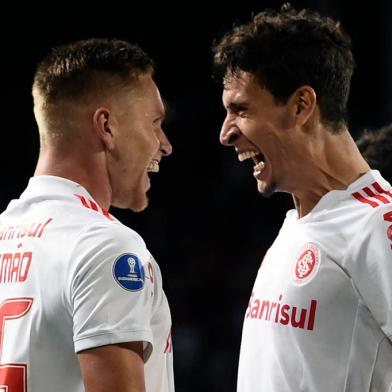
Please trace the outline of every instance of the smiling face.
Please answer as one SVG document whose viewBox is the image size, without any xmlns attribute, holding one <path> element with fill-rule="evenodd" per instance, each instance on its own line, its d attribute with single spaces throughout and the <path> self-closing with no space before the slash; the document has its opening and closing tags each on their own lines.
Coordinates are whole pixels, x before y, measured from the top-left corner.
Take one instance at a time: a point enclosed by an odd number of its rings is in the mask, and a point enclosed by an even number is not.
<svg viewBox="0 0 392 392">
<path fill-rule="evenodd" d="M 249 73 L 242 72 L 237 75 L 228 74 L 225 79 L 223 95 L 223 102 L 227 114 L 221 129 L 220 138 L 221 143 L 227 146 L 234 146 L 240 161 L 252 158 L 255 164 L 253 174 L 257 181 L 259 192 L 266 196 L 276 191 L 290 192 L 293 173 L 290 173 L 290 164 L 294 150 L 291 129 L 295 126 L 293 122 L 292 109 L 289 104 L 277 104 L 271 93 L 261 87 Z"/>
<path fill-rule="evenodd" d="M 171 154 L 172 148 L 162 129 L 162 122 L 165 116 L 164 107 L 157 87 L 149 73 L 139 76 L 138 81 L 132 88 L 113 96 L 112 101 L 112 108 L 109 118 L 108 125 L 113 135 L 114 147 L 107 151 L 107 167 L 112 193 L 112 200 L 111 205 L 122 208 L 129 208 L 135 211 L 142 211 L 148 204 L 148 199 L 146 193 L 150 187 L 150 180 L 147 172 L 159 172 L 159 163 L 162 157 Z"/>
</svg>

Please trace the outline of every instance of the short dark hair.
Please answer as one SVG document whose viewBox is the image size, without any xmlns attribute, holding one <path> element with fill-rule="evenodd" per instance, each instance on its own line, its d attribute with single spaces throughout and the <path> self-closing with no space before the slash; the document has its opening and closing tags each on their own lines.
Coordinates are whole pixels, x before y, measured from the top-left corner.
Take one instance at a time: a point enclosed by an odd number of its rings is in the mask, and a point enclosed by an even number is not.
<svg viewBox="0 0 392 392">
<path fill-rule="evenodd" d="M 55 48 L 38 64 L 34 78 L 33 89 L 37 88 L 46 104 L 52 104 L 62 99 L 77 99 L 98 86 L 97 81 L 101 83 L 105 76 L 109 79 L 118 78 L 120 82 L 129 82 L 131 77 L 152 70 L 154 65 L 152 59 L 138 46 L 122 40 L 93 38 L 76 42 Z"/>
<path fill-rule="evenodd" d="M 235 75 L 240 71 L 248 72 L 254 75 L 259 84 L 270 92 L 278 103 L 286 103 L 291 94 L 302 85 L 309 85 L 315 90 L 323 121 L 338 126 L 346 123 L 346 109 L 352 75 L 354 67 L 354 60 L 351 50 L 351 40 L 348 35 L 344 33 L 339 23 L 329 18 L 322 17 L 316 12 L 305 10 L 298 11 L 289 4 L 284 4 L 279 11 L 269 10 L 256 14 L 250 22 L 246 24 L 235 26 L 218 41 L 213 46 L 215 76 L 221 78 L 228 72 Z"/>
<path fill-rule="evenodd" d="M 369 164 L 371 168 L 379 170 L 386 180 L 392 183 L 392 123 L 379 129 L 371 131 L 365 130 L 356 142 L 360 151 Z"/>
</svg>

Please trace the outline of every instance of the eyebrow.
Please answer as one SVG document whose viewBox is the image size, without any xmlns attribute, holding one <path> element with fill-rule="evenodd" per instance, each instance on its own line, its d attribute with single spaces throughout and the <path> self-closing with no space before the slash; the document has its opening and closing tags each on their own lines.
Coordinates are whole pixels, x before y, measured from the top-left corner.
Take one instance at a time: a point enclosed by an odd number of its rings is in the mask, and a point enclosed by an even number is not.
<svg viewBox="0 0 392 392">
<path fill-rule="evenodd" d="M 246 109 L 248 109 L 249 105 L 244 101 L 232 101 L 227 105 L 227 109 L 229 109 L 233 110 L 237 112 Z"/>
<path fill-rule="evenodd" d="M 171 110 L 171 106 L 167 101 L 166 99 L 162 98 L 163 107 L 163 111 L 161 112 L 160 110 L 159 115 L 159 119 L 163 122 L 168 119 L 168 114 L 170 114 Z"/>
<path fill-rule="evenodd" d="M 161 120 L 159 121 L 164 122 L 166 118 L 166 111 L 162 112 L 158 113 L 157 111 L 157 118 L 156 116 L 155 121 L 157 120 Z"/>
</svg>

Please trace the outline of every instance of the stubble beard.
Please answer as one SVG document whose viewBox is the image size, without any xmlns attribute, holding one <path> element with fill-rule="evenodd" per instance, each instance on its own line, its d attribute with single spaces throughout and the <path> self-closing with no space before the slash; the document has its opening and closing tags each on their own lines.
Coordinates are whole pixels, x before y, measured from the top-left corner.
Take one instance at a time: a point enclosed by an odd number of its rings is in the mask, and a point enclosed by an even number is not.
<svg viewBox="0 0 392 392">
<path fill-rule="evenodd" d="M 127 208 L 128 208 L 134 212 L 140 212 L 146 209 L 149 203 L 149 200 L 147 194 L 144 190 L 139 187 L 138 189 L 135 189 L 131 191 L 130 190 L 128 202 L 129 203 Z"/>
<path fill-rule="evenodd" d="M 149 200 L 146 194 L 145 193 L 143 200 L 138 200 L 133 203 L 132 204 L 129 208 L 130 209 L 134 212 L 140 212 L 144 210 L 148 207 L 149 201 Z"/>
<path fill-rule="evenodd" d="M 146 192 L 140 188 L 129 189 L 126 192 L 124 189 L 120 192 L 121 196 L 120 198 L 118 193 L 117 197 L 113 201 L 111 205 L 118 208 L 123 209 L 129 209 L 134 212 L 140 212 L 146 209 L 149 203 L 149 200 Z"/>
<path fill-rule="evenodd" d="M 277 193 L 277 184 L 273 182 L 269 183 L 268 183 L 263 187 L 262 188 L 258 182 L 258 188 L 259 194 L 265 198 L 270 198 L 276 191 Z"/>
</svg>

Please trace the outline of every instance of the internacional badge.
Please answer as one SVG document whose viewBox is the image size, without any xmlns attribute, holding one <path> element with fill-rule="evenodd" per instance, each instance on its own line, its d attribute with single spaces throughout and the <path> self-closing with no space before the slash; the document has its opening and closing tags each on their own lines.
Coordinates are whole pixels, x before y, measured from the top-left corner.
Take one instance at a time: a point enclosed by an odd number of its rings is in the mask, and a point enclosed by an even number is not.
<svg viewBox="0 0 392 392">
<path fill-rule="evenodd" d="M 315 276 L 319 268 L 320 258 L 320 251 L 314 243 L 307 243 L 300 251 L 297 256 L 294 265 L 293 264 L 292 276 L 294 284 L 300 286 L 304 285 L 310 282 Z"/>
</svg>

